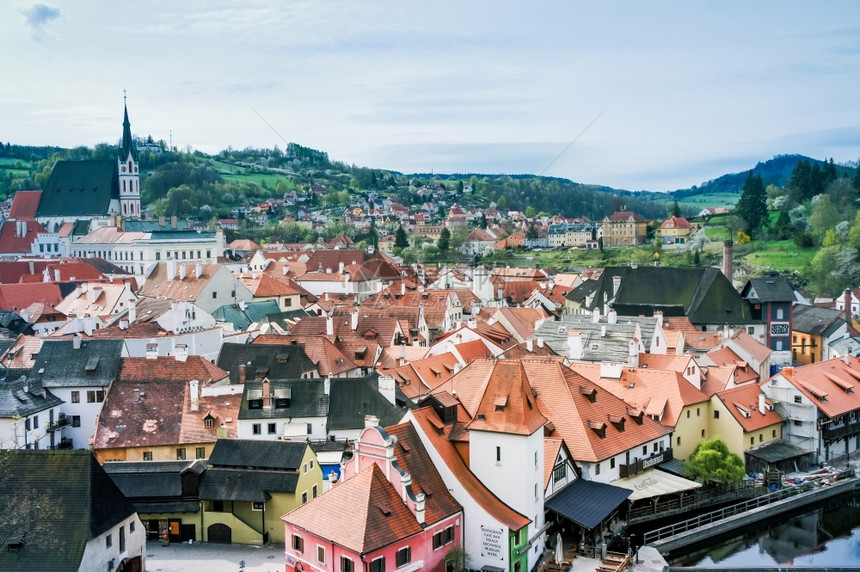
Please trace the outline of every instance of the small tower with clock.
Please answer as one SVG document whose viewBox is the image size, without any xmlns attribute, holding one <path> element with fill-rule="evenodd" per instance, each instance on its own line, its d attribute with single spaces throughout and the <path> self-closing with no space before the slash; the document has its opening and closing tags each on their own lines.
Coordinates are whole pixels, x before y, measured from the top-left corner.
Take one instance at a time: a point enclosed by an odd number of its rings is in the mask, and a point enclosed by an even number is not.
<svg viewBox="0 0 860 572">
<path fill-rule="evenodd" d="M 120 213 L 124 218 L 135 219 L 140 218 L 140 189 L 138 153 L 132 138 L 126 103 L 126 97 L 124 91 L 124 117 L 122 142 L 118 152 L 118 169 L 120 200 Z"/>
</svg>

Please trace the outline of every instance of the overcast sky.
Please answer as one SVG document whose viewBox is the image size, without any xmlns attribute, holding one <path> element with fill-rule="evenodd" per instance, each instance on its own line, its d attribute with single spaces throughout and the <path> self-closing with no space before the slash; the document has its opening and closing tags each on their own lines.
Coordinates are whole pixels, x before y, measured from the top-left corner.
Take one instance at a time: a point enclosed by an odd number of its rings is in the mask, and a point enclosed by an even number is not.
<svg viewBox="0 0 860 572">
<path fill-rule="evenodd" d="M 87 146 L 120 140 L 124 88 L 133 132 L 212 154 L 228 147 L 284 148 L 288 141 L 325 151 L 333 161 L 404 172 L 542 174 L 633 190 L 672 190 L 700 184 L 723 174 L 744 171 L 775 155 L 795 153 L 852 164 L 860 158 L 860 4 L 849 0 L 821 2 L 766 1 L 648 2 L 462 0 L 406 1 L 174 1 L 121 2 L 65 0 L 36 3 L 10 1 L 0 3 L 0 141 L 31 145 Z"/>
</svg>

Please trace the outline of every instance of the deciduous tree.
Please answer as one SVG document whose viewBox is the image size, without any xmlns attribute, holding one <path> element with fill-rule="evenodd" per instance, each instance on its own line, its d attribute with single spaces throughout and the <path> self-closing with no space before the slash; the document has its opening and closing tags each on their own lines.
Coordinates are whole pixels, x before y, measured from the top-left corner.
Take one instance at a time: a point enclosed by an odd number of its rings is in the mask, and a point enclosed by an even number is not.
<svg viewBox="0 0 860 572">
<path fill-rule="evenodd" d="M 687 471 L 689 476 L 700 479 L 705 483 L 718 483 L 724 485 L 741 482 L 745 476 L 744 462 L 738 455 L 730 451 L 725 443 L 718 437 L 701 440 L 687 461 Z"/>
</svg>

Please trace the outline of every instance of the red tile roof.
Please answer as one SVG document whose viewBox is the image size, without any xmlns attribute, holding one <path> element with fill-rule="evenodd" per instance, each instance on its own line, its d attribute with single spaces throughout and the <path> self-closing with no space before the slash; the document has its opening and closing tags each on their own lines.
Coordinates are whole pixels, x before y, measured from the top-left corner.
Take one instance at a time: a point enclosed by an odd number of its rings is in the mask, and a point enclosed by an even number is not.
<svg viewBox="0 0 860 572">
<path fill-rule="evenodd" d="M 339 545 L 358 553 L 370 552 L 420 533 L 423 529 L 412 513 L 386 478 L 377 464 L 373 464 L 347 479 L 337 484 L 324 494 L 283 516 L 281 520 L 321 538 L 335 540 Z"/>
<path fill-rule="evenodd" d="M 768 399 L 764 399 L 764 411 L 760 411 L 760 403 L 761 387 L 757 384 L 748 384 L 748 385 L 721 391 L 716 394 L 745 432 L 753 431 L 784 422 L 783 418 L 773 407 L 773 402 Z"/>
<path fill-rule="evenodd" d="M 792 384 L 826 415 L 832 417 L 860 409 L 860 359 L 846 356 L 842 358 L 835 358 L 794 368 L 784 368 L 773 377 L 782 377 Z"/>
<path fill-rule="evenodd" d="M 12 204 L 7 219 L 33 219 L 36 215 L 42 194 L 42 190 L 35 190 L 23 191 L 24 190 L 15 192 Z"/>
</svg>

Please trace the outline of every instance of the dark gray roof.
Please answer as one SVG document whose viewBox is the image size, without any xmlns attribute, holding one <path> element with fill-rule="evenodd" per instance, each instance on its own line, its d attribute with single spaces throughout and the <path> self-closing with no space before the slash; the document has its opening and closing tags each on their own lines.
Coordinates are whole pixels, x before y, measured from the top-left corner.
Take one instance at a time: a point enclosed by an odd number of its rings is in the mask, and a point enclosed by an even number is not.
<svg viewBox="0 0 860 572">
<path fill-rule="evenodd" d="M 275 441 L 232 439 L 218 439 L 208 460 L 210 467 L 223 468 L 244 468 L 264 470 L 298 471 L 308 445 L 306 442 Z"/>
<path fill-rule="evenodd" d="M 61 216 L 66 217 L 107 216 L 110 212 L 109 206 L 112 199 L 119 199 L 117 162 L 110 160 L 87 160 L 85 161 L 60 161 L 56 163 L 47 182 L 44 187 L 36 216 L 40 217 Z"/>
<path fill-rule="evenodd" d="M 0 488 L 0 504 L 6 517 L 17 508 L 38 505 L 43 506 L 29 513 L 38 527 L 40 518 L 49 520 L 46 530 L 31 529 L 32 535 L 27 537 L 26 531 L 18 529 L 25 537 L 25 546 L 19 551 L 0 550 L 0 570 L 37 570 L 76 571 L 81 568 L 81 560 L 88 541 L 99 536 L 136 512 L 134 507 L 114 484 L 89 451 L 29 450 L 4 450 L 0 462 L 3 468 L 0 478 L 17 483 L 27 483 L 27 487 L 9 486 L 5 482 Z M 27 490 L 37 495 L 44 493 L 43 502 L 21 504 L 20 494 Z M 0 537 L 4 537 L 4 531 L 0 529 Z"/>
<path fill-rule="evenodd" d="M 795 298 L 795 293 L 793 288 L 786 278 L 779 276 L 767 276 L 760 278 L 750 278 L 742 290 L 742 295 L 749 300 L 756 303 L 781 302 L 786 302 L 791 303 Z"/>
<path fill-rule="evenodd" d="M 323 379 L 315 378 L 311 379 L 271 380 L 271 393 L 276 397 L 284 397 L 289 399 L 289 407 L 279 407 L 273 402 L 271 407 L 260 409 L 249 409 L 249 399 L 262 399 L 262 380 L 247 381 L 244 385 L 243 397 L 239 413 L 239 420 L 296 418 L 301 417 L 324 417 L 328 414 L 329 402 L 329 396 L 325 394 L 324 389 L 325 383 Z"/>
<path fill-rule="evenodd" d="M 205 474 L 200 491 L 200 500 L 220 500 L 254 502 L 267 502 L 271 497 L 271 493 L 295 493 L 299 475 L 295 473 L 288 473 L 280 471 L 252 470 L 225 468 L 210 468 Z"/>
<path fill-rule="evenodd" d="M 135 502 L 133 503 L 138 513 L 142 515 L 151 514 L 161 514 L 196 513 L 201 509 L 199 501 L 165 501 L 163 502 Z"/>
<path fill-rule="evenodd" d="M 87 339 L 81 340 L 79 349 L 74 347 L 74 340 L 70 339 L 44 340 L 32 370 L 31 381 L 40 381 L 45 388 L 60 387 L 107 387 L 119 374 L 122 361 L 121 357 L 124 341 L 115 339 Z"/>
<path fill-rule="evenodd" d="M 375 415 L 379 420 L 379 425 L 383 427 L 400 423 L 410 406 L 414 406 L 413 402 L 398 392 L 397 402 L 404 405 L 391 404 L 378 390 L 379 374 L 373 373 L 362 378 L 332 378 L 330 388 L 328 426 L 329 430 L 352 430 L 364 428 L 366 415 Z"/>
<path fill-rule="evenodd" d="M 25 417 L 60 405 L 64 402 L 47 390 L 42 394 L 41 384 L 27 382 L 26 377 L 22 376 L 16 379 L 9 378 L 4 381 L 0 381 L 0 418 L 10 418 L 18 416 Z"/>
<path fill-rule="evenodd" d="M 317 367 L 305 353 L 300 345 L 287 344 L 281 345 L 259 344 L 240 344 L 224 343 L 217 361 L 218 366 L 229 372 L 231 382 L 238 382 L 240 365 L 245 365 L 246 380 L 252 380 L 259 376 L 271 379 L 297 379 L 309 372 L 317 371 Z"/>
<path fill-rule="evenodd" d="M 247 303 L 244 310 L 237 304 L 224 305 L 214 311 L 212 314 L 216 321 L 231 324 L 235 331 L 245 331 L 253 323 L 258 322 L 265 318 L 267 315 L 280 313 L 280 309 L 276 300 L 267 300 L 263 301 Z"/>
<path fill-rule="evenodd" d="M 599 322 L 594 322 L 592 315 L 563 315 L 560 320 L 547 320 L 542 323 L 531 337 L 535 339 L 541 338 L 554 351 L 560 355 L 567 355 L 568 331 L 580 332 L 583 351 L 581 361 L 590 362 L 625 363 L 630 359 L 630 343 L 634 336 L 636 328 L 634 324 L 639 324 L 640 331 L 646 350 L 650 347 L 656 326 L 656 317 L 646 317 L 618 316 L 615 324 L 610 324 L 605 316 L 601 317 Z"/>
<path fill-rule="evenodd" d="M 165 500 L 170 497 L 179 497 L 183 496 L 182 483 L 182 474 L 189 471 L 197 475 L 204 473 L 206 469 L 205 461 L 152 461 L 150 462 L 106 462 L 103 467 L 112 480 L 128 498 L 136 502 L 140 499 L 160 499 Z"/>
<path fill-rule="evenodd" d="M 752 317 L 749 302 L 745 300 L 722 273 L 717 268 L 678 268 L 644 266 L 640 267 L 614 267 L 606 268 L 599 279 L 594 298 L 584 308 L 589 310 L 599 307 L 606 313 L 603 295 L 620 316 L 652 316 L 655 310 L 661 310 L 665 316 L 687 316 L 694 325 L 705 324 L 715 325 L 756 323 Z M 614 289 L 615 277 L 620 277 L 621 281 L 617 294 Z"/>
<path fill-rule="evenodd" d="M 184 220 L 177 220 L 177 228 L 173 229 L 171 220 L 165 220 L 165 224 L 162 225 L 160 220 L 127 220 L 123 222 L 125 231 L 144 232 L 175 231 L 182 231 L 190 228 L 189 221 Z"/>
<path fill-rule="evenodd" d="M 775 440 L 758 447 L 746 450 L 745 455 L 770 463 L 774 463 L 807 455 L 811 455 L 812 451 L 803 448 L 783 440 Z"/>
<path fill-rule="evenodd" d="M 586 480 L 579 478 L 545 501 L 545 507 L 590 530 L 596 528 L 622 504 L 632 492 L 631 490 L 607 484 Z"/>
<path fill-rule="evenodd" d="M 799 332 L 817 336 L 828 335 L 845 323 L 843 313 L 835 309 L 804 305 L 794 305 L 792 313 L 792 329 Z"/>
</svg>

